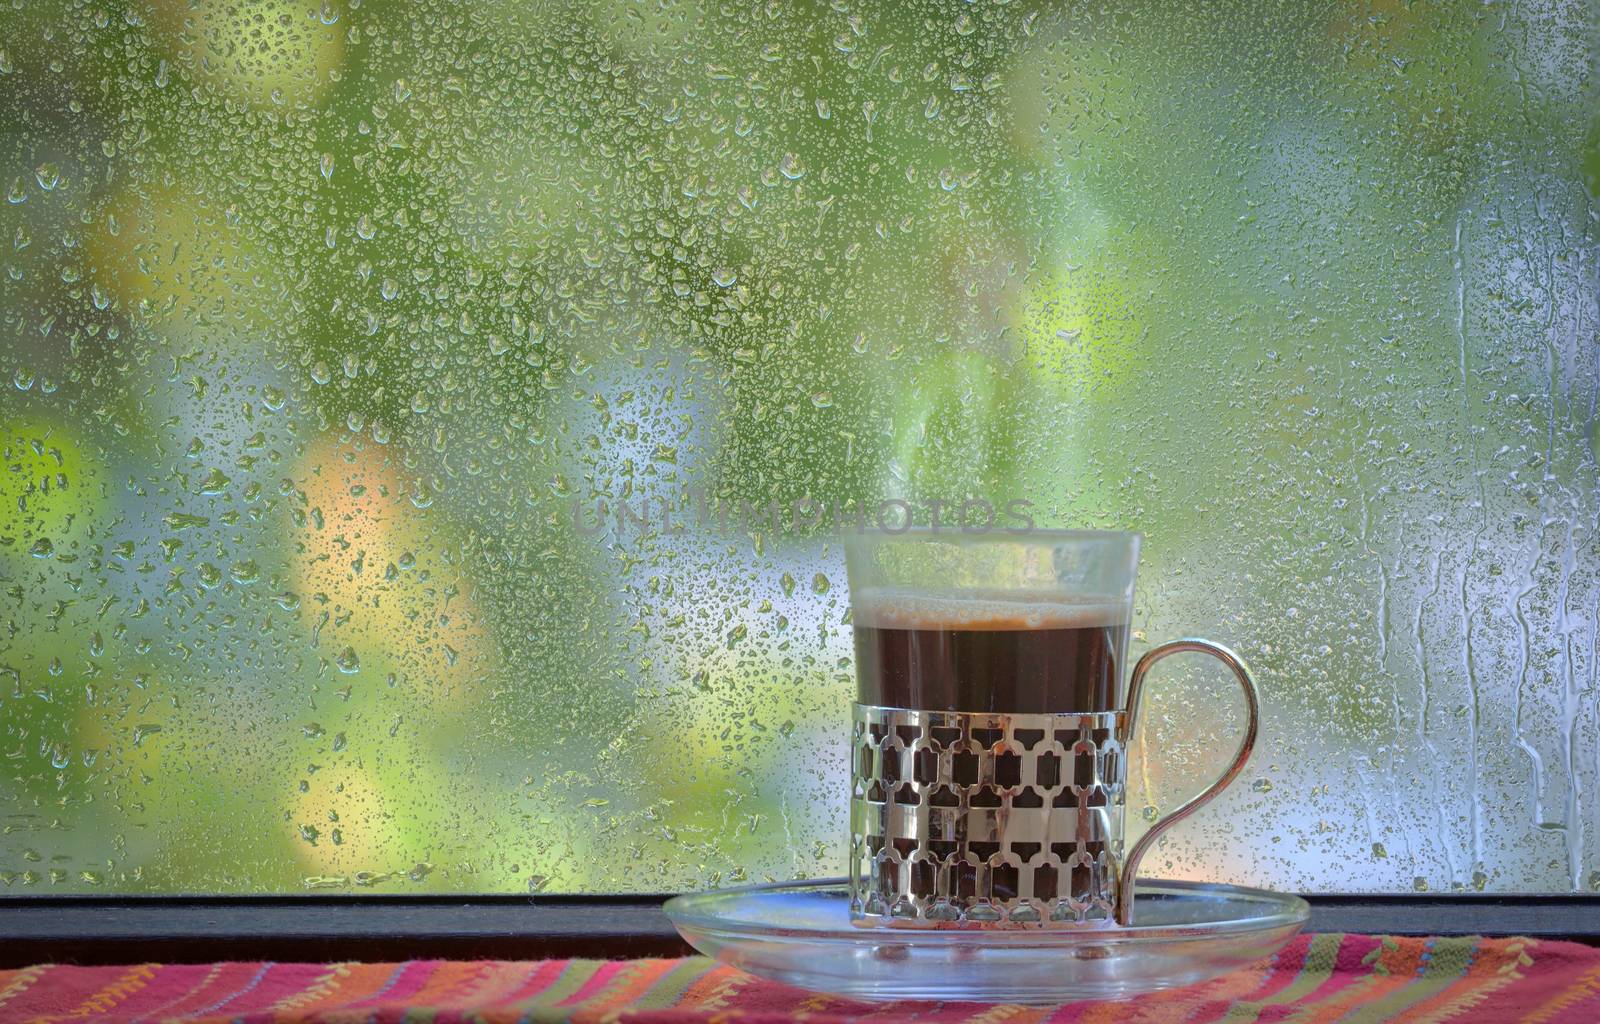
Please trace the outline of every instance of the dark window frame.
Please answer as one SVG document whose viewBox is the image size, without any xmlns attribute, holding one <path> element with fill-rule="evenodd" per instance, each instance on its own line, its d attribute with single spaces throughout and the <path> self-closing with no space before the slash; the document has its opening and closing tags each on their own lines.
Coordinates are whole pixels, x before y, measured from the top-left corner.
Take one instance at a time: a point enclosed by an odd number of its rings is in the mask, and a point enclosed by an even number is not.
<svg viewBox="0 0 1600 1024">
<path fill-rule="evenodd" d="M 102 964 L 154 961 L 192 963 L 226 960 L 330 961 L 430 958 L 468 959 L 609 958 L 686 955 L 691 952 L 660 910 L 665 895 L 595 896 L 437 895 L 421 896 L 296 894 L 249 896 L 0 896 L 0 968 L 47 962 Z M 1313 909 L 1309 930 L 1316 932 L 1370 932 L 1403 935 L 1523 935 L 1600 944 L 1600 895 L 1571 894 L 1305 894 Z"/>
</svg>

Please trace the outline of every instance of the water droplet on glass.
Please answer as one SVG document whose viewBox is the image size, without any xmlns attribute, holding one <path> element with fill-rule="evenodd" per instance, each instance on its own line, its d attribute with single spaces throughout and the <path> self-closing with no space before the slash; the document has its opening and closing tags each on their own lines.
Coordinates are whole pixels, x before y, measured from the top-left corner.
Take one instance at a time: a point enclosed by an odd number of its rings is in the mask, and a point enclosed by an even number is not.
<svg viewBox="0 0 1600 1024">
<path fill-rule="evenodd" d="M 216 495 L 225 493 L 231 481 L 220 469 L 213 468 L 201 482 L 199 488 L 199 492 L 204 495 Z"/>
</svg>

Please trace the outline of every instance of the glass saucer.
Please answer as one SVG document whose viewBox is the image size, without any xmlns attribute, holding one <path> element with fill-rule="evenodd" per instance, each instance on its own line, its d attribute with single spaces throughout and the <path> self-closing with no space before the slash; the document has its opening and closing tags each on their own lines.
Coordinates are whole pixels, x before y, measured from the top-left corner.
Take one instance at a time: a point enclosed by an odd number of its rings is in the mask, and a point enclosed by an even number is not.
<svg viewBox="0 0 1600 1024">
<path fill-rule="evenodd" d="M 1113 999 L 1197 983 L 1245 966 L 1277 952 L 1301 929 L 1310 914 L 1306 902 L 1295 896 L 1221 884 L 1140 880 L 1136 893 L 1137 924 L 1126 928 L 1108 925 L 1084 929 L 940 930 L 854 926 L 849 919 L 847 886 L 843 878 L 771 884 L 674 897 L 664 910 L 685 939 L 703 953 L 758 976 L 828 994 L 868 1000 L 949 1000 L 1042 1004 L 1088 999 Z"/>
</svg>

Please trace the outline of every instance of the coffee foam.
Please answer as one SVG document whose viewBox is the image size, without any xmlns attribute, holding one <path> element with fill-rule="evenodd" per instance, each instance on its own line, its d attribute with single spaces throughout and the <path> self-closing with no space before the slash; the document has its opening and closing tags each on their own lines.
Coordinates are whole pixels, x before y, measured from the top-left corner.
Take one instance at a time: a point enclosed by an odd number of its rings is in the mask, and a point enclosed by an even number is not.
<svg viewBox="0 0 1600 1024">
<path fill-rule="evenodd" d="M 1068 628 L 1123 627 L 1129 622 L 1126 602 L 1107 596 L 1069 596 L 1045 592 L 955 591 L 944 593 L 883 588 L 868 588 L 853 594 L 853 624 L 866 627 L 894 629 L 1025 630 Z"/>
</svg>

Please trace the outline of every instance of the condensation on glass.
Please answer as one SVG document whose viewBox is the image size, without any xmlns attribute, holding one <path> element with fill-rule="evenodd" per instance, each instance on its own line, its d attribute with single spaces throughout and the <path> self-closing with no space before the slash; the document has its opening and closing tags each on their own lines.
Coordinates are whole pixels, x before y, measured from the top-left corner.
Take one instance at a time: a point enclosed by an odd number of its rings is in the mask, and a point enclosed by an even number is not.
<svg viewBox="0 0 1600 1024">
<path fill-rule="evenodd" d="M 1600 179 L 1593 4 L 1234 3 L 1200 5 L 556 3 L 12 2 L 0 20 L 0 879 L 5 891 L 664 890 L 843 870 L 851 645 L 838 532 L 885 509 L 977 521 L 985 505 L 1043 526 L 1134 527 L 1148 534 L 1133 653 L 1180 628 L 1230 638 L 1258 669 L 1267 717 L 1246 780 L 1151 852 L 1149 873 L 1333 890 L 1600 890 L 1597 197 Z M 1161 671 L 1129 798 L 1133 832 L 1182 800 L 1239 728 L 1212 695 L 1225 685 L 1199 664 Z"/>
</svg>

